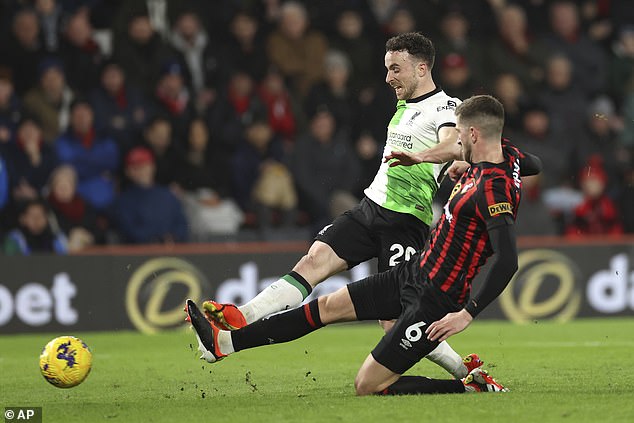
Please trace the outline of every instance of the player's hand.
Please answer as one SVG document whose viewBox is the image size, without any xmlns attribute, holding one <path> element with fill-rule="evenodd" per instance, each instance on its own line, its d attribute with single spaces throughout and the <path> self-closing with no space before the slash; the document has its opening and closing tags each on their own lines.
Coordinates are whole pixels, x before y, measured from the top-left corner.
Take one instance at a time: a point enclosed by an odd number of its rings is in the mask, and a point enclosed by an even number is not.
<svg viewBox="0 0 634 423">
<path fill-rule="evenodd" d="M 441 319 L 430 324 L 425 332 L 429 340 L 441 342 L 446 340 L 451 336 L 464 330 L 471 322 L 474 318 L 464 309 L 458 312 L 449 313 Z"/>
<path fill-rule="evenodd" d="M 447 170 L 447 174 L 452 181 L 456 182 L 462 175 L 465 172 L 469 169 L 470 165 L 468 162 L 462 161 L 455 161 Z"/>
<path fill-rule="evenodd" d="M 384 157 L 384 162 L 388 162 L 393 159 L 389 164 L 390 167 L 401 165 L 406 166 L 410 166 L 424 162 L 422 158 L 419 154 L 415 153 L 410 153 L 403 151 L 392 151 L 391 153 Z"/>
</svg>

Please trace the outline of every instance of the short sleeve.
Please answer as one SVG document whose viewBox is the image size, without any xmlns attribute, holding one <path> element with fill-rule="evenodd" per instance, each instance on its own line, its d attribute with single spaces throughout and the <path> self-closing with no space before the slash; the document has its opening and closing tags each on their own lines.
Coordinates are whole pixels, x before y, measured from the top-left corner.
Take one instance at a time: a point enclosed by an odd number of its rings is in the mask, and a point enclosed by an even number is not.
<svg viewBox="0 0 634 423">
<path fill-rule="evenodd" d="M 444 102 L 440 104 L 436 107 L 436 115 L 435 119 L 436 123 L 436 130 L 437 134 L 441 127 L 455 127 L 456 123 L 455 109 L 460 103 L 459 99 L 453 98 L 449 98 Z"/>
<path fill-rule="evenodd" d="M 512 181 L 504 177 L 494 177 L 485 181 L 483 189 L 478 198 L 478 209 L 486 224 L 488 229 L 491 229 L 501 225 L 513 225 L 516 213 L 516 205 Z"/>
</svg>

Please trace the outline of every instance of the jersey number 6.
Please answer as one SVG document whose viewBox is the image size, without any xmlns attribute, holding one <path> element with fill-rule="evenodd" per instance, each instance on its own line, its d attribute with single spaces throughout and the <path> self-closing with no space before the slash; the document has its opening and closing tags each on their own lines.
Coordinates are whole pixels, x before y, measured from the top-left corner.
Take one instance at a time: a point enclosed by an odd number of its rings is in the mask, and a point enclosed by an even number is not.
<svg viewBox="0 0 634 423">
<path fill-rule="evenodd" d="M 412 342 L 415 342 L 421 339 L 423 332 L 421 329 L 423 326 L 427 326 L 425 322 L 421 321 L 422 322 L 415 323 L 411 325 L 405 330 L 405 334 L 407 339 Z"/>
</svg>

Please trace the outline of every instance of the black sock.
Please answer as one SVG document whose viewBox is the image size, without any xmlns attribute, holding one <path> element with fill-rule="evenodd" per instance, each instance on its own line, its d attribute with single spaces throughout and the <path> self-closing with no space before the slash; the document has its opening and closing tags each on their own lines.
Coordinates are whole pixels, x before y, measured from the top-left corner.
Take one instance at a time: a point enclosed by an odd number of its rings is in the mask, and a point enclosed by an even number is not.
<svg viewBox="0 0 634 423">
<path fill-rule="evenodd" d="M 465 389 L 461 380 L 449 380 L 435 379 L 419 376 L 401 376 L 397 381 L 378 394 L 381 395 L 395 395 L 418 394 L 463 393 Z"/>
<path fill-rule="evenodd" d="M 231 333 L 231 337 L 234 349 L 236 352 L 241 350 L 269 344 L 287 342 L 304 336 L 311 332 L 324 326 L 320 319 L 317 299 L 298 308 L 257 321 Z"/>
</svg>

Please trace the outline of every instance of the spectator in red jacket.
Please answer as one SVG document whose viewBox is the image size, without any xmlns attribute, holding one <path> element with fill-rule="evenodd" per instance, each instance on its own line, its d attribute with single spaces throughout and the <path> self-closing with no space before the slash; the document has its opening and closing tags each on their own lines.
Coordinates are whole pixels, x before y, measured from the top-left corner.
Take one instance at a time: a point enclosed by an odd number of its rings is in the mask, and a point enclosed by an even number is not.
<svg viewBox="0 0 634 423">
<path fill-rule="evenodd" d="M 260 97 L 256 93 L 254 81 L 246 70 L 239 70 L 232 75 L 224 91 L 210 114 L 210 128 L 221 148 L 226 151 L 232 153 L 239 147 L 238 141 L 244 137 L 246 127 L 261 116 L 267 115 L 267 109 Z"/>
<path fill-rule="evenodd" d="M 605 193 L 607 178 L 600 157 L 593 157 L 582 171 L 580 175 L 580 182 L 582 191 L 584 195 L 584 200 L 575 210 L 573 221 L 566 230 L 566 234 L 570 236 L 601 235 L 619 235 L 623 233 L 623 227 L 615 203 Z"/>
<path fill-rule="evenodd" d="M 187 136 L 187 132 L 191 121 L 195 115 L 195 111 L 192 102 L 191 94 L 187 86 L 184 66 L 176 60 L 169 60 L 162 64 L 159 80 L 156 87 L 154 99 L 154 114 L 166 117 L 170 120 L 173 134 L 177 140 L 185 140 Z"/>
<path fill-rule="evenodd" d="M 286 86 L 282 75 L 278 70 L 271 68 L 262 82 L 259 88 L 259 96 L 264 103 L 267 109 L 268 119 L 270 125 L 274 132 L 283 139 L 293 141 L 296 134 L 296 119 L 293 101 L 291 94 Z"/>
</svg>

